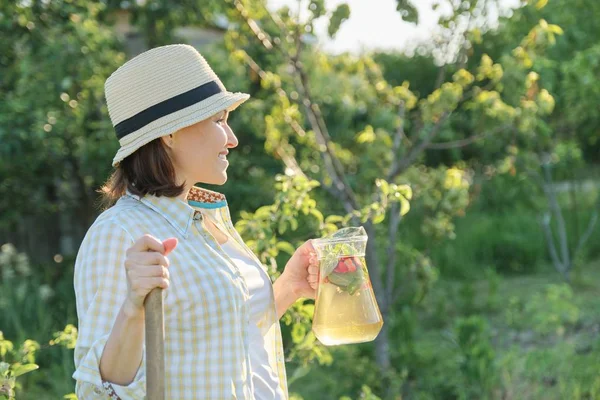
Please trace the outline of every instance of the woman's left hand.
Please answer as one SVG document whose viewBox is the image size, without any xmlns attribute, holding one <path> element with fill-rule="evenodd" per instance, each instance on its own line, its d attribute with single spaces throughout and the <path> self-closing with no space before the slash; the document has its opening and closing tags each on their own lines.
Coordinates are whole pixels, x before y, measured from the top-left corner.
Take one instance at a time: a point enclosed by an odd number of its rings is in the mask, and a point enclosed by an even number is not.
<svg viewBox="0 0 600 400">
<path fill-rule="evenodd" d="M 298 298 L 315 298 L 319 272 L 319 264 L 315 250 L 310 239 L 297 249 L 286 265 L 284 271 L 279 279 L 283 279 Z"/>
</svg>

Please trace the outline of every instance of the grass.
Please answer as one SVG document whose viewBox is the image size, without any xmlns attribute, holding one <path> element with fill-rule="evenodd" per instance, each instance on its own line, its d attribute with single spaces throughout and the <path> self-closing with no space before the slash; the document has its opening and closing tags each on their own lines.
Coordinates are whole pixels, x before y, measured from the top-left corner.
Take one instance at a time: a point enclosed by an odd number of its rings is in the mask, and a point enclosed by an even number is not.
<svg viewBox="0 0 600 400">
<path fill-rule="evenodd" d="M 600 292 L 600 262 L 587 264 L 571 287 L 573 298 L 551 299 L 543 295 L 550 285 L 564 285 L 557 273 L 548 268 L 534 275 L 526 276 L 513 276 L 502 279 L 497 278 L 495 293 L 490 293 L 490 279 L 473 282 L 469 297 L 463 294 L 463 282 L 442 282 L 424 305 L 425 311 L 419 347 L 437 355 L 438 360 L 444 357 L 458 359 L 455 346 L 447 338 L 455 319 L 467 313 L 482 316 L 489 324 L 490 339 L 496 355 L 497 388 L 491 398 L 541 400 L 600 399 L 600 373 L 598 366 L 600 359 L 600 305 L 597 297 Z M 518 318 L 509 319 L 511 303 L 530 307 L 529 314 L 525 312 Z M 445 314 L 444 323 L 440 323 L 436 303 L 441 298 L 450 304 L 442 310 Z M 564 310 L 577 311 L 577 321 L 573 323 L 562 319 Z M 550 323 L 551 329 L 540 329 L 540 321 Z M 456 369 L 456 365 L 450 365 L 449 369 Z"/>
</svg>

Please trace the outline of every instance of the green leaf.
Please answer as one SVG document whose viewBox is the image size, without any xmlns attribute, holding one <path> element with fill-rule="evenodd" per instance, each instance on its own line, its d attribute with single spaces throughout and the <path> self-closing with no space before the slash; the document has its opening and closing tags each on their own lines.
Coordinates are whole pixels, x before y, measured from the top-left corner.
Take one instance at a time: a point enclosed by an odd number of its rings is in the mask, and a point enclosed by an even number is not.
<svg viewBox="0 0 600 400">
<path fill-rule="evenodd" d="M 371 125 L 368 125 L 364 130 L 357 135 L 356 139 L 356 143 L 360 144 L 367 143 L 371 143 L 375 141 L 376 137 L 376 135 Z"/>
<path fill-rule="evenodd" d="M 385 215 L 383 212 L 382 214 L 376 215 L 373 219 L 373 224 L 379 224 L 385 220 Z"/>
<path fill-rule="evenodd" d="M 13 343 L 11 341 L 5 340 L 1 337 L 0 338 L 0 358 L 4 358 L 8 352 L 9 352 L 13 351 L 14 347 Z"/>
<path fill-rule="evenodd" d="M 314 208 L 310 210 L 310 214 L 316 217 L 319 222 L 319 223 L 323 223 L 324 219 L 324 217 L 322 213 L 318 210 Z"/>
<path fill-rule="evenodd" d="M 298 227 L 298 222 L 296 218 L 291 218 L 290 221 L 292 231 L 296 231 Z"/>
<path fill-rule="evenodd" d="M 9 364 L 6 362 L 0 361 L 0 377 L 5 377 L 10 369 L 10 364 Z"/>
<path fill-rule="evenodd" d="M 18 364 L 14 364 L 11 368 L 12 373 L 14 377 L 17 377 L 29 372 L 33 371 L 39 368 L 39 366 L 35 364 L 23 364 L 25 365 Z"/>
<path fill-rule="evenodd" d="M 329 281 L 333 284 L 352 295 L 361 287 L 364 282 L 364 272 L 362 268 L 358 268 L 355 272 L 350 272 L 342 273 L 332 272 L 328 277 Z"/>
<path fill-rule="evenodd" d="M 307 375 L 311 370 L 311 368 L 307 366 L 299 366 L 301 367 L 296 368 L 292 374 L 288 379 L 288 386 L 292 384 L 295 381 Z"/>
<path fill-rule="evenodd" d="M 291 255 L 293 255 L 295 252 L 295 248 L 288 242 L 284 241 L 280 241 L 276 244 L 276 248 L 281 251 L 283 251 Z"/>
<path fill-rule="evenodd" d="M 384 196 L 388 196 L 390 192 L 390 186 L 387 181 L 386 181 L 383 179 L 376 179 L 376 185 L 381 191 L 384 195 Z"/>
<path fill-rule="evenodd" d="M 286 232 L 287 228 L 286 220 L 283 218 L 281 218 L 278 223 L 278 230 L 280 234 L 284 234 Z"/>
<path fill-rule="evenodd" d="M 397 187 L 397 191 L 408 200 L 411 200 L 413 196 L 413 192 L 411 187 L 408 185 L 400 185 Z"/>
<path fill-rule="evenodd" d="M 300 312 L 304 314 L 305 317 L 309 319 L 314 317 L 315 305 L 313 304 L 303 304 L 299 310 Z"/>
<path fill-rule="evenodd" d="M 403 196 L 401 196 L 399 200 L 400 202 L 400 215 L 403 216 L 407 214 L 410 210 L 410 204 L 408 200 Z"/>
<path fill-rule="evenodd" d="M 548 26 L 548 30 L 553 33 L 557 35 L 563 35 L 564 33 L 563 29 L 558 25 L 553 24 L 549 24 Z"/>
<path fill-rule="evenodd" d="M 271 205 L 267 205 L 259 208 L 255 211 L 255 217 L 261 218 L 265 218 L 269 217 L 272 212 L 272 207 Z"/>
<path fill-rule="evenodd" d="M 333 12 L 330 19 L 330 23 L 328 29 L 328 33 L 331 38 L 335 36 L 344 21 L 348 19 L 350 15 L 350 7 L 346 4 L 340 4 Z"/>
<path fill-rule="evenodd" d="M 324 15 L 326 11 L 325 6 L 324 0 L 311 0 L 310 4 L 309 5 L 309 9 L 312 13 L 314 19 L 318 18 L 323 15 Z"/>
<path fill-rule="evenodd" d="M 302 342 L 305 336 L 306 332 L 306 328 L 303 324 L 299 323 L 295 323 L 297 324 L 294 324 L 292 329 L 291 336 L 294 343 L 298 343 Z"/>
<path fill-rule="evenodd" d="M 419 20 L 418 10 L 413 6 L 409 0 L 397 0 L 397 11 L 399 11 L 404 21 L 417 24 Z"/>
<path fill-rule="evenodd" d="M 332 224 L 342 222 L 344 221 L 344 217 L 343 216 L 335 215 L 331 215 L 325 218 L 325 223 L 330 224 Z"/>
</svg>

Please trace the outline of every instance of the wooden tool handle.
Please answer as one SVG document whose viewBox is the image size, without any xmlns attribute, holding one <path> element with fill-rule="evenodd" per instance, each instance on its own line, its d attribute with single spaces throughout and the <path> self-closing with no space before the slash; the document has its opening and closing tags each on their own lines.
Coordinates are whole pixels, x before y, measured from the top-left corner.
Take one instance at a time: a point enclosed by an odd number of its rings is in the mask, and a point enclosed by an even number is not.
<svg viewBox="0 0 600 400">
<path fill-rule="evenodd" d="M 145 311 L 145 334 L 146 356 L 146 400 L 165 400 L 165 366 L 164 343 L 164 313 L 162 291 L 160 288 L 154 288 L 147 296 L 144 303 Z"/>
</svg>

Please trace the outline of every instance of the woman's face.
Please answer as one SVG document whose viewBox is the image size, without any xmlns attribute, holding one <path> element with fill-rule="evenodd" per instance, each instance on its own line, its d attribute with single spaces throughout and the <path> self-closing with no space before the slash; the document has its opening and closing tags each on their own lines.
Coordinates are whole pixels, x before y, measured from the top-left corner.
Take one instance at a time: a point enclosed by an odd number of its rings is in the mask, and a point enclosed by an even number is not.
<svg viewBox="0 0 600 400">
<path fill-rule="evenodd" d="M 191 186 L 197 183 L 202 183 L 220 185 L 224 184 L 227 180 L 226 170 L 228 166 L 226 155 L 228 149 L 237 147 L 238 141 L 235 135 L 227 123 L 228 111 L 223 111 L 204 120 L 175 132 L 172 136 L 161 137 L 168 149 L 180 184 L 185 180 L 187 186 Z"/>
</svg>

